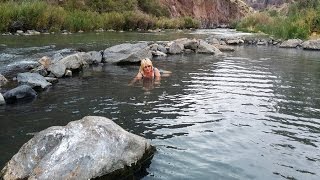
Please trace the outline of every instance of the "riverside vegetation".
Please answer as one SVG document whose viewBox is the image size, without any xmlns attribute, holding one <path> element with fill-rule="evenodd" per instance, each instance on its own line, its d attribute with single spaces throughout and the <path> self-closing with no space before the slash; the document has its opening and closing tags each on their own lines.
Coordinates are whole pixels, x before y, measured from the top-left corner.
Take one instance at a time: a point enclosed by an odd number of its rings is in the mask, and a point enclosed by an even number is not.
<svg viewBox="0 0 320 180">
<path fill-rule="evenodd" d="M 319 0 L 299 0 L 282 7 L 281 9 L 274 9 L 270 8 L 264 11 L 254 13 L 247 16 L 238 22 L 234 22 L 233 27 L 239 30 L 253 32 L 263 32 L 278 38 L 282 38 L 287 39 L 297 38 L 304 39 L 313 38 L 313 36 L 318 37 L 317 35 L 320 31 L 320 4 Z"/>
<path fill-rule="evenodd" d="M 57 1 L 51 0 L 46 1 L 36 0 L 24 0 L 20 1 L 8 0 L 0 0 L 0 32 L 15 32 L 17 26 L 22 30 L 26 30 L 33 29 L 42 32 L 58 32 L 62 30 L 67 30 L 72 32 L 85 31 L 91 31 L 99 29 L 130 30 L 142 29 L 144 30 L 161 28 L 168 29 L 196 28 L 200 26 L 200 22 L 191 17 L 169 18 L 169 12 L 167 8 L 160 5 L 158 1 L 154 0 L 90 0 L 82 0 L 84 1 L 72 0 Z"/>
</svg>

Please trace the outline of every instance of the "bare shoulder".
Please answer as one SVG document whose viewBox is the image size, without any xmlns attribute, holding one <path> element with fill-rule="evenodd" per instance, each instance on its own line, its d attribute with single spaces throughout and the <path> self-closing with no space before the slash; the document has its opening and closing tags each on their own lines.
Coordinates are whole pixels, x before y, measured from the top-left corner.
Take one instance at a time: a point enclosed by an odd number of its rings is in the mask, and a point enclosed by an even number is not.
<svg viewBox="0 0 320 180">
<path fill-rule="evenodd" d="M 160 72 L 158 68 L 154 68 L 154 70 L 155 76 L 160 77 L 161 76 Z"/>
</svg>

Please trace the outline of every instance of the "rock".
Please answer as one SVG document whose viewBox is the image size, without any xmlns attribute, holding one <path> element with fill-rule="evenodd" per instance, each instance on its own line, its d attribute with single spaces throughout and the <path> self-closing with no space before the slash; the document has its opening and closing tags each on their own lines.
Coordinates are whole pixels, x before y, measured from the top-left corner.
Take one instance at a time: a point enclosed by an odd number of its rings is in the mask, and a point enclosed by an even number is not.
<svg viewBox="0 0 320 180">
<path fill-rule="evenodd" d="M 38 60 L 39 63 L 44 66 L 45 69 L 49 69 L 47 68 L 51 65 L 52 61 L 49 57 L 45 56 Z"/>
<path fill-rule="evenodd" d="M 52 85 L 51 83 L 47 82 L 45 78 L 39 74 L 37 73 L 31 73 L 27 72 L 25 73 L 19 73 L 17 76 L 17 80 L 19 84 L 27 84 L 33 88 L 36 88 L 41 87 L 43 89 L 47 88 L 47 87 Z"/>
<path fill-rule="evenodd" d="M 20 148 L 19 152 L 15 154 L 2 170 L 1 172 L 3 180 L 10 179 L 74 179 L 85 180 L 113 174 L 139 163 L 138 161 L 152 156 L 154 149 L 146 139 L 128 132 L 123 129 L 111 120 L 104 117 L 92 116 L 87 116 L 80 120 L 71 122 L 64 126 L 53 126 L 42 131 L 37 134 Z"/>
<path fill-rule="evenodd" d="M 243 43 L 245 42 L 241 39 L 228 39 L 227 41 L 226 39 L 226 44 L 231 45 L 238 45 Z"/>
<path fill-rule="evenodd" d="M 220 50 L 222 52 L 228 52 L 235 51 L 235 48 L 231 46 L 226 45 L 222 45 L 216 44 L 217 45 L 213 45 Z"/>
<path fill-rule="evenodd" d="M 182 43 L 174 42 L 170 44 L 169 43 L 169 48 L 168 53 L 171 54 L 178 54 L 182 53 L 184 49 L 184 45 Z"/>
<path fill-rule="evenodd" d="M 104 50 L 103 54 L 103 58 L 105 62 L 116 63 L 114 64 L 129 63 L 135 63 L 140 62 L 141 59 L 146 58 L 152 58 L 152 55 L 149 47 L 147 43 L 143 42 L 142 43 L 138 43 L 134 44 L 126 43 L 114 46 L 111 47 Z"/>
<path fill-rule="evenodd" d="M 281 43 L 279 47 L 282 48 L 295 48 L 301 45 L 301 43 L 302 43 L 304 42 L 300 39 L 290 39 L 288 40 L 287 40 Z"/>
<path fill-rule="evenodd" d="M 155 56 L 166 56 L 168 55 L 160 51 L 152 51 L 152 55 Z"/>
<path fill-rule="evenodd" d="M 102 58 L 102 53 L 97 51 L 92 51 L 85 53 L 91 57 L 87 60 L 88 65 L 89 64 L 97 64 L 101 63 L 103 56 Z"/>
<path fill-rule="evenodd" d="M 40 75 L 45 77 L 46 75 L 47 77 L 48 73 L 46 69 L 43 65 L 41 65 L 37 67 L 31 70 L 30 72 L 35 73 L 41 74 Z"/>
<path fill-rule="evenodd" d="M 52 59 L 52 63 L 56 62 L 62 59 L 63 57 L 61 53 L 57 53 L 53 55 Z"/>
<path fill-rule="evenodd" d="M 213 54 L 217 55 L 223 53 L 220 50 L 212 45 L 209 44 L 203 40 L 200 40 L 199 47 L 197 51 L 199 53 L 209 54 Z"/>
<path fill-rule="evenodd" d="M 50 77 L 45 77 L 46 81 L 50 82 L 51 83 L 57 83 L 58 82 L 58 78 Z"/>
<path fill-rule="evenodd" d="M 77 69 L 78 69 L 82 67 L 82 66 L 87 64 L 87 60 L 90 59 L 90 56 L 87 54 L 83 52 L 78 52 L 80 53 L 73 54 L 65 57 L 57 62 L 65 65 L 67 69 L 72 69 L 70 70 Z"/>
<path fill-rule="evenodd" d="M 0 92 L 0 106 L 5 104 L 6 103 L 4 98 L 2 94 Z"/>
<path fill-rule="evenodd" d="M 6 103 L 10 104 L 18 102 L 23 101 L 33 100 L 37 95 L 36 91 L 32 89 L 29 85 L 22 85 L 10 90 L 3 94 L 4 100 L 5 98 Z"/>
<path fill-rule="evenodd" d="M 316 39 L 318 40 L 310 40 L 306 41 L 301 44 L 302 48 L 308 50 L 320 50 L 320 39 Z"/>
<path fill-rule="evenodd" d="M 72 71 L 70 70 L 66 70 L 65 72 L 65 76 L 68 77 L 72 77 Z"/>
<path fill-rule="evenodd" d="M 60 63 L 55 63 L 51 65 L 50 65 L 48 69 L 49 72 L 50 70 L 51 74 L 52 74 L 56 77 L 58 78 L 62 77 L 65 73 L 66 69 L 66 66 L 64 64 Z"/>
<path fill-rule="evenodd" d="M 1 73 L 0 76 L 0 87 L 6 84 L 8 81 Z"/>
</svg>

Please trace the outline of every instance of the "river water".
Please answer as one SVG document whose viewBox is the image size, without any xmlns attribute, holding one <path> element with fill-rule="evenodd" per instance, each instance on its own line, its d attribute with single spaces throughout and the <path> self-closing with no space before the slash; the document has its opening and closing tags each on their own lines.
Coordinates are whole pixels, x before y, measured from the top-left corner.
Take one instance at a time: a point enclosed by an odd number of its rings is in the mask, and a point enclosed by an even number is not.
<svg viewBox="0 0 320 180">
<path fill-rule="evenodd" d="M 33 102 L 8 106 L 0 106 L 0 168 L 4 165 L 33 134 L 50 126 L 63 125 L 87 115 L 92 115 L 108 117 L 128 131 L 150 139 L 157 150 L 149 166 L 136 177 L 146 179 L 302 179 L 315 180 L 320 179 L 320 68 L 319 52 L 263 46 L 237 46 L 235 52 L 227 53 L 223 56 L 217 56 L 194 54 L 177 55 L 153 59 L 155 67 L 173 72 L 171 76 L 162 78 L 159 85 L 146 81 L 137 83 L 132 86 L 127 85 L 138 71 L 138 66 L 118 66 L 108 65 L 91 67 L 81 72 L 75 77 L 62 79 L 47 91 L 41 93 Z M 84 47 L 88 49 L 101 50 L 112 45 L 127 42 L 158 40 L 172 40 L 183 37 L 207 37 L 213 30 L 182 33 L 156 33 L 152 34 L 130 33 L 77 34 L 67 36 L 55 35 L 35 37 L 6 37 L 1 39 L 1 57 L 0 61 L 3 72 L 15 63 L 28 63 L 44 55 L 51 55 L 57 52 L 71 52 L 73 48 Z"/>
</svg>

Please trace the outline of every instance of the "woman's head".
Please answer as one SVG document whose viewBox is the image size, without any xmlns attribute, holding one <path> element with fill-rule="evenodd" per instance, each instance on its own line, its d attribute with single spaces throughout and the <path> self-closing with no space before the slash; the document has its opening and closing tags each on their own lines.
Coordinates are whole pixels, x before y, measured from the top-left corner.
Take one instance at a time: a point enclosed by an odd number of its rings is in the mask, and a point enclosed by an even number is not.
<svg viewBox="0 0 320 180">
<path fill-rule="evenodd" d="M 142 72 L 147 72 L 152 71 L 153 67 L 152 62 L 149 58 L 144 58 L 146 59 L 142 59 L 141 62 L 140 68 L 139 71 Z"/>
</svg>

